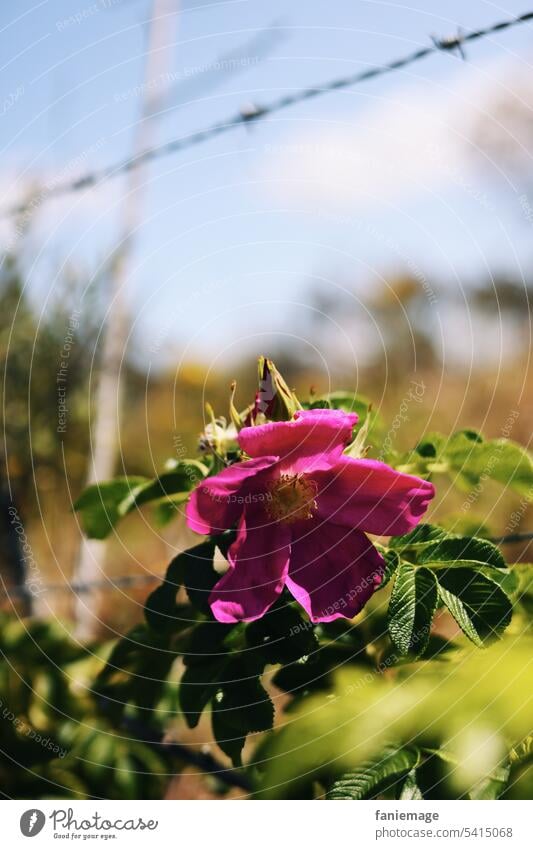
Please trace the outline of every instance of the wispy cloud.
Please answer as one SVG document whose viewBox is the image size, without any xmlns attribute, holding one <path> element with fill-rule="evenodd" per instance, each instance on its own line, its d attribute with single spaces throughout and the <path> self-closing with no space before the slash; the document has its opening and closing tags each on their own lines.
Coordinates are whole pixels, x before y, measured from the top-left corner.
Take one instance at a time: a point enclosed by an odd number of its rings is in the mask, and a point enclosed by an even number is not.
<svg viewBox="0 0 533 849">
<path fill-rule="evenodd" d="M 424 193 L 437 193 L 452 183 L 465 184 L 475 173 L 474 146 L 480 142 L 475 130 L 483 120 L 497 129 L 495 117 L 499 97 L 511 95 L 517 103 L 524 101 L 524 81 L 530 80 L 530 65 L 516 58 L 495 60 L 476 66 L 463 61 L 448 79 L 433 81 L 421 81 L 393 88 L 359 111 L 355 120 L 347 116 L 345 120 L 325 120 L 321 125 L 309 123 L 266 147 L 260 167 L 270 181 L 270 191 L 285 201 L 303 202 L 336 207 L 406 202 Z"/>
</svg>

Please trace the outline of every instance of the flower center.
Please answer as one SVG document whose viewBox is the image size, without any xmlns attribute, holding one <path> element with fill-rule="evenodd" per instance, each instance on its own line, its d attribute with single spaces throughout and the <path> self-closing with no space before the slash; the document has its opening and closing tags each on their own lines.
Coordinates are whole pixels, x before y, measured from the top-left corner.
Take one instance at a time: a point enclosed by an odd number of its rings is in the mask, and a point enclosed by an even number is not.
<svg viewBox="0 0 533 849">
<path fill-rule="evenodd" d="M 304 519 L 312 518 L 317 507 L 316 498 L 318 489 L 315 482 L 306 478 L 302 475 L 283 474 L 269 484 L 269 497 L 266 504 L 266 510 L 271 519 L 288 524 Z"/>
</svg>

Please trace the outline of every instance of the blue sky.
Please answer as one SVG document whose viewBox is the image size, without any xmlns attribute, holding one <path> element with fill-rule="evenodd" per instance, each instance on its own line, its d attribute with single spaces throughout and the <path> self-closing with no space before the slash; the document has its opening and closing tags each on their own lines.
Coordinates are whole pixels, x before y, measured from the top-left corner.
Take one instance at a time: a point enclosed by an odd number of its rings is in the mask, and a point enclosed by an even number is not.
<svg viewBox="0 0 533 849">
<path fill-rule="evenodd" d="M 277 335 L 290 334 L 304 351 L 314 340 L 300 338 L 299 327 L 307 323 L 310 280 L 332 292 L 340 283 L 362 296 L 388 271 L 413 268 L 463 287 L 479 275 L 506 271 L 522 275 L 531 259 L 531 233 L 520 206 L 521 187 L 499 177 L 496 167 L 476 159 L 470 136 L 494 96 L 504 96 L 512 79 L 529 79 L 533 26 L 527 25 L 467 47 L 467 61 L 442 53 L 402 72 L 286 110 L 249 129 L 242 129 L 150 165 L 142 226 L 138 237 L 126 294 L 135 324 L 130 346 L 136 357 L 158 363 L 194 352 L 215 362 L 233 358 L 245 348 L 267 348 Z M 523 2 L 378 2 L 293 2 L 242 0 L 204 4 L 183 2 L 171 41 L 173 85 L 156 131 L 161 142 L 232 115 L 246 102 L 267 102 L 283 93 L 389 60 L 457 30 L 481 27 L 527 10 Z M 45 184 L 115 162 L 129 153 L 141 102 L 136 87 L 142 82 L 147 0 L 21 0 L 0 6 L 1 207 L 15 203 L 33 179 Z M 118 181 L 70 200 L 44 204 L 35 219 L 27 282 L 39 308 L 45 310 L 65 262 L 81 263 L 90 277 L 114 248 L 120 228 L 123 184 Z M 243 67 L 233 74 L 219 72 L 213 63 L 245 45 Z M 259 60 L 256 33 L 273 27 L 271 52 Z M 2 238 L 11 238 L 4 224 Z"/>
</svg>

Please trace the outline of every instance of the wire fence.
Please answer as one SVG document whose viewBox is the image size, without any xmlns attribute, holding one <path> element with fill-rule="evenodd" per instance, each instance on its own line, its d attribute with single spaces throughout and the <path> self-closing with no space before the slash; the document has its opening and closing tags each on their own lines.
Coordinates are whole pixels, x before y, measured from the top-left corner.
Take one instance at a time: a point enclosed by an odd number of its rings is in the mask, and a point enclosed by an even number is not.
<svg viewBox="0 0 533 849">
<path fill-rule="evenodd" d="M 187 149 L 222 135 L 241 126 L 249 125 L 287 108 L 333 92 L 349 88 L 370 80 L 398 71 L 432 55 L 442 52 L 457 52 L 463 59 L 465 45 L 529 22 L 533 20 L 533 10 L 486 27 L 468 31 L 461 31 L 454 35 L 442 38 L 433 37 L 432 43 L 385 64 L 371 67 L 364 71 L 336 78 L 319 85 L 313 86 L 287 94 L 265 105 L 252 104 L 226 119 L 146 150 L 136 156 L 124 159 L 99 171 L 90 172 L 74 180 L 59 184 L 47 191 L 46 197 L 39 199 L 39 206 L 49 200 L 99 186 L 109 180 L 125 174 L 138 166 Z M 20 216 L 30 210 L 34 202 L 31 197 L 25 202 L 0 210 L 0 218 Z"/>
<path fill-rule="evenodd" d="M 29 585 L 20 584 L 9 587 L 4 582 L 0 589 L 6 596 L 12 599 L 23 598 L 30 596 L 39 597 L 46 593 L 52 593 L 68 591 L 78 595 L 88 592 L 99 591 L 109 591 L 116 589 L 149 585 L 151 583 L 165 580 L 163 575 L 146 574 L 142 575 L 124 575 L 86 582 L 72 582 L 68 581 L 45 584 L 38 583 L 33 590 Z"/>
<path fill-rule="evenodd" d="M 104 592 L 124 588 L 149 585 L 154 582 L 164 581 L 165 575 L 145 574 L 143 575 L 124 575 L 86 582 L 71 582 L 67 581 L 60 583 L 40 584 L 36 593 L 28 585 L 18 585 L 7 587 L 3 581 L 0 590 L 7 597 L 13 600 L 26 598 L 32 595 L 69 591 L 75 594 L 81 594 L 96 591 Z M 516 544 L 533 540 L 533 531 L 488 538 L 488 541 L 498 545 Z"/>
</svg>

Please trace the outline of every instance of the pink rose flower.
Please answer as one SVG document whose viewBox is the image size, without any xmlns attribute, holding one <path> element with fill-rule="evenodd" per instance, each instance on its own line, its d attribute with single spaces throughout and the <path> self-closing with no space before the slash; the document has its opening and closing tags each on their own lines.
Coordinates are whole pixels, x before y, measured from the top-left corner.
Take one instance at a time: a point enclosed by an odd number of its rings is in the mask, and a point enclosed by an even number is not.
<svg viewBox="0 0 533 849">
<path fill-rule="evenodd" d="M 251 459 L 236 463 L 202 482 L 192 493 L 186 511 L 188 525 L 199 534 L 215 535 L 237 526 L 237 538 L 228 551 L 229 568 L 210 593 L 209 603 L 216 620 L 228 623 L 256 620 L 264 615 L 286 587 L 314 622 L 328 622 L 340 617 L 353 618 L 363 607 L 383 578 L 384 560 L 364 532 L 379 535 L 400 535 L 409 532 L 420 520 L 434 495 L 433 484 L 413 476 L 403 474 L 376 460 L 351 458 L 342 454 L 351 439 L 357 415 L 331 410 L 297 411 L 293 420 L 243 428 L 238 435 L 239 446 Z"/>
</svg>

